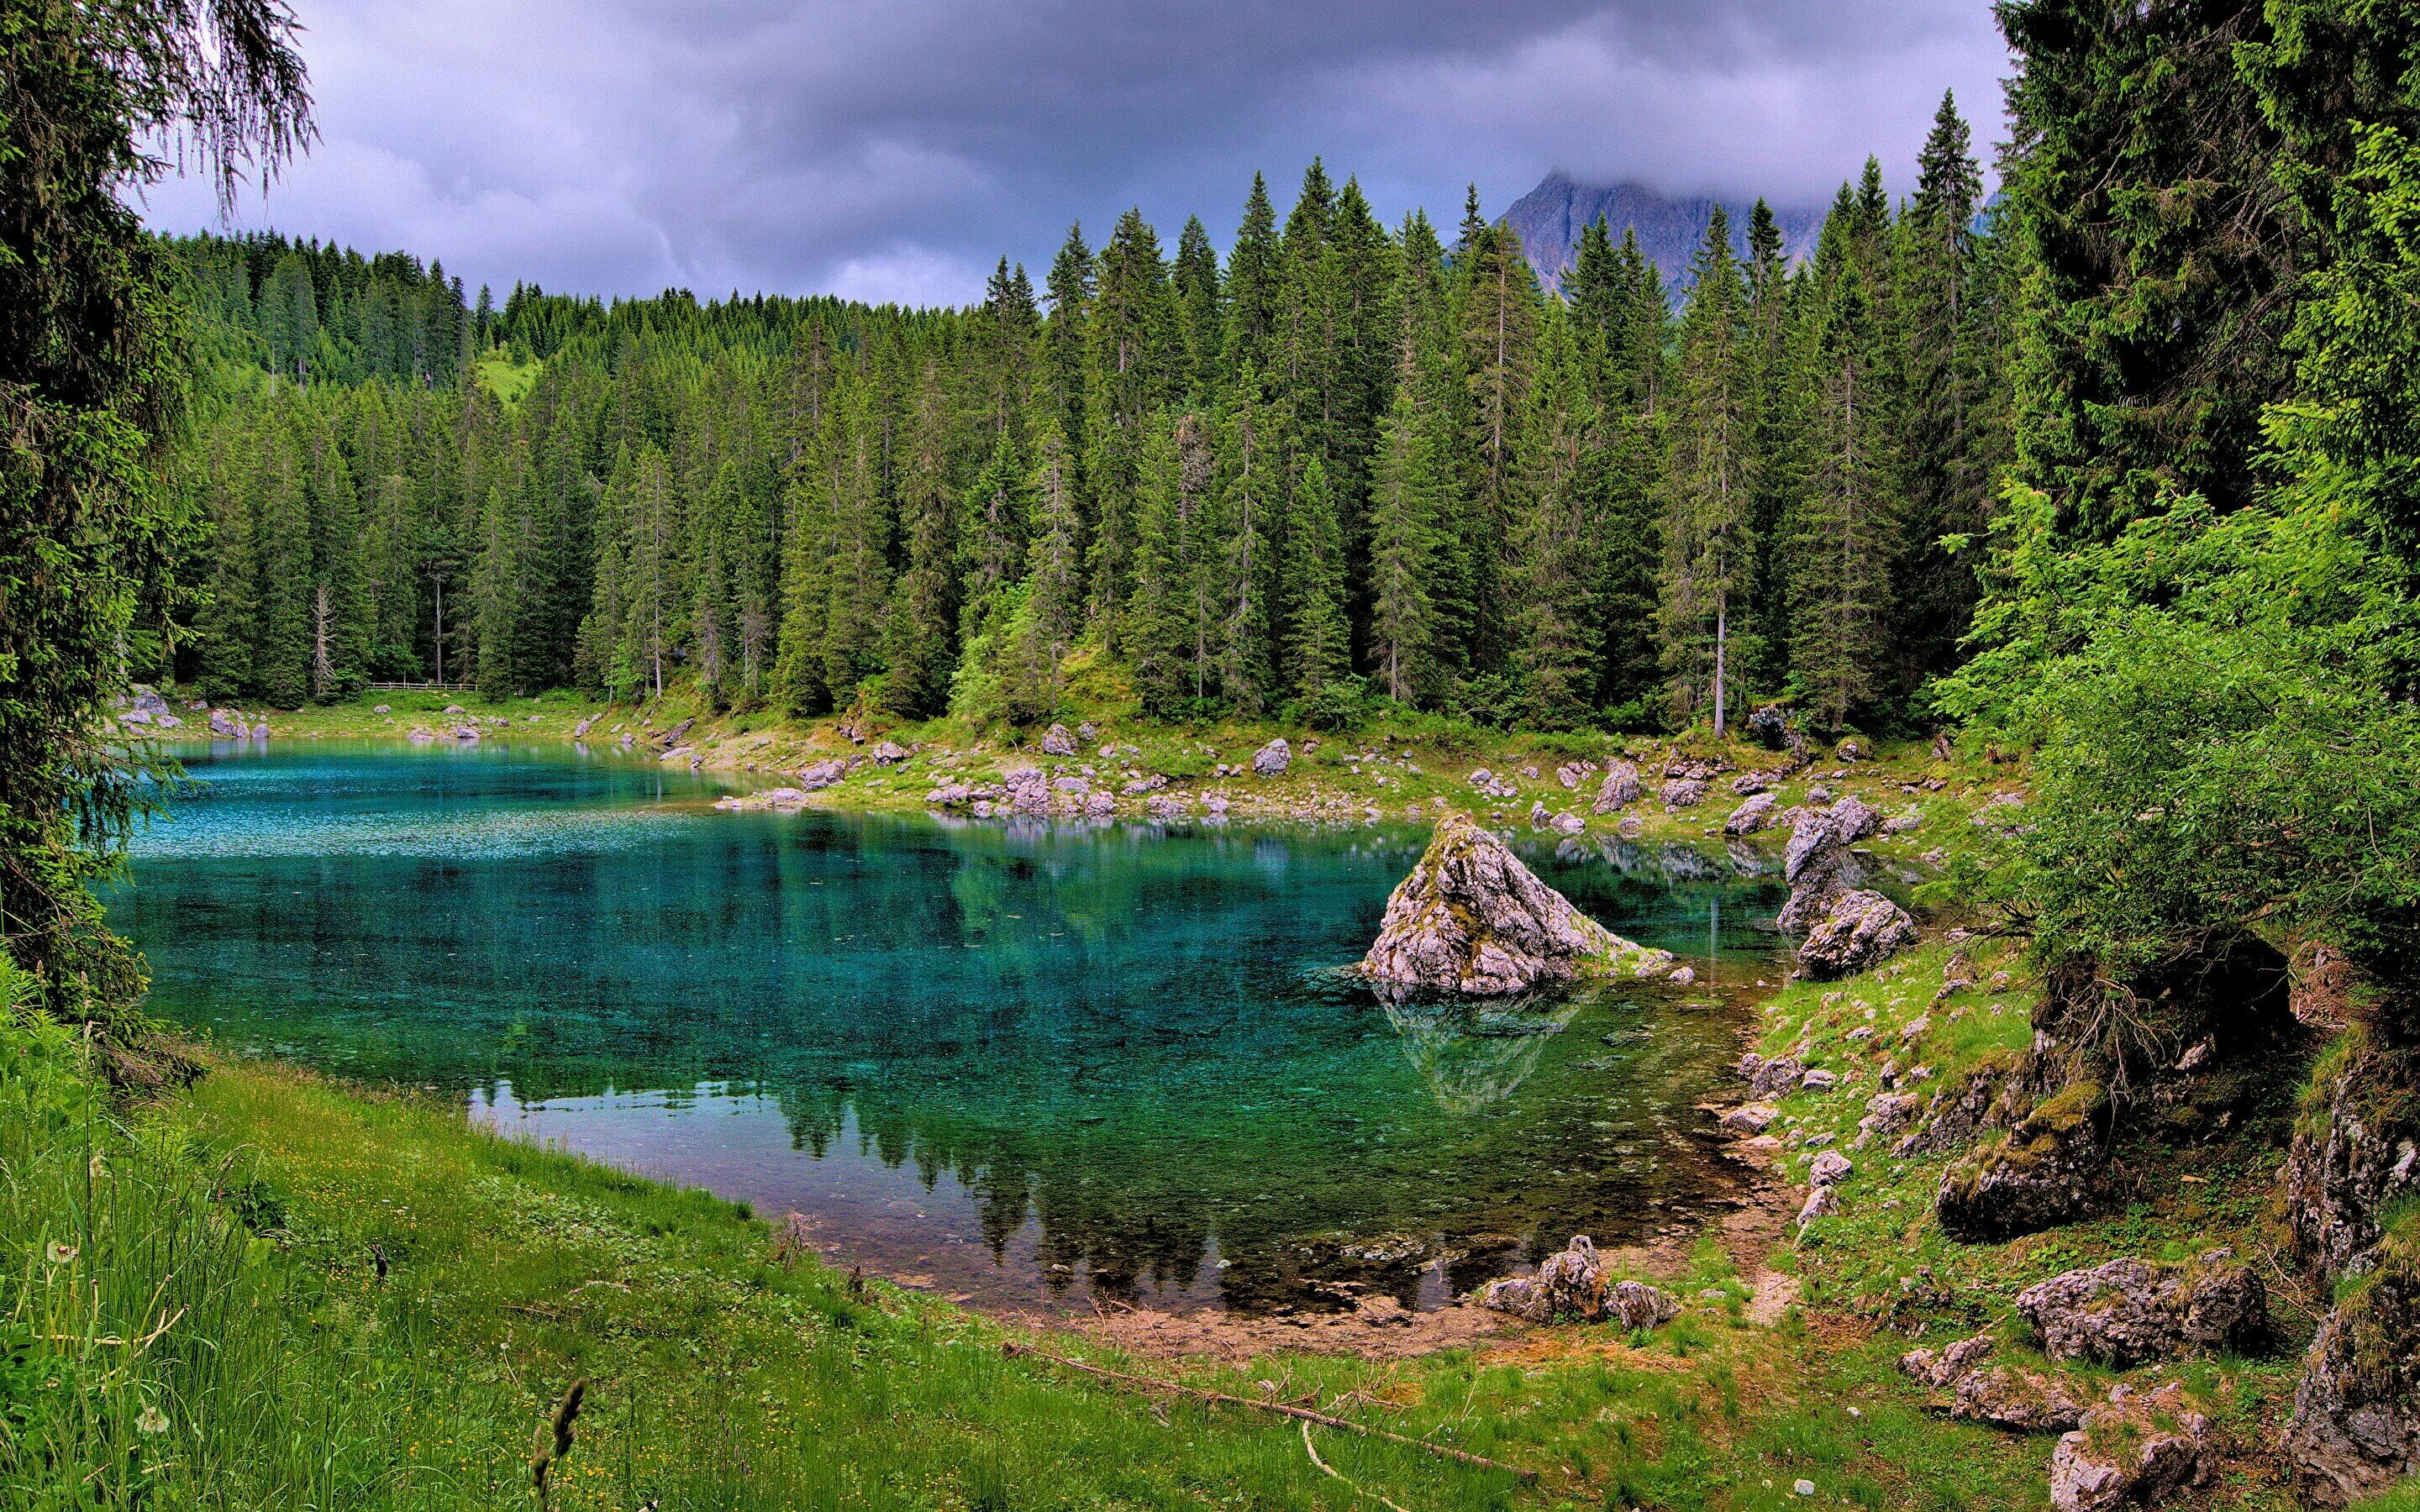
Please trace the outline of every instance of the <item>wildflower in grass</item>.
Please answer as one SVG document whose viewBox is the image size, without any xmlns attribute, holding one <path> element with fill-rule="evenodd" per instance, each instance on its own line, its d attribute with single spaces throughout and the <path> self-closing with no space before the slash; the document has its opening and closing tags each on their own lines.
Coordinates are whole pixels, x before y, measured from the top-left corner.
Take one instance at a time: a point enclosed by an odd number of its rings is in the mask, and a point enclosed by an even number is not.
<svg viewBox="0 0 2420 1512">
<path fill-rule="evenodd" d="M 49 1263 L 54 1266 L 67 1264 L 74 1259 L 79 1252 L 78 1247 L 58 1242 L 52 1242 L 47 1247 L 46 1253 Z"/>
<path fill-rule="evenodd" d="M 165 1413 L 154 1403 L 147 1406 L 136 1421 L 138 1430 L 147 1435 L 155 1436 L 166 1433 L 171 1426 Z"/>
</svg>

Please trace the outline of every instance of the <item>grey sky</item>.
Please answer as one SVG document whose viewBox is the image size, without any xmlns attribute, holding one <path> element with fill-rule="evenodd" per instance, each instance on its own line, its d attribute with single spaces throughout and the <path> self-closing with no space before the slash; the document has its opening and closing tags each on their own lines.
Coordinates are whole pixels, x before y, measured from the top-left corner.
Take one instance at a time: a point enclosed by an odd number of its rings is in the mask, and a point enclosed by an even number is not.
<svg viewBox="0 0 2420 1512">
<path fill-rule="evenodd" d="M 1311 154 L 1360 182 L 1389 222 L 1417 203 L 1449 225 L 1473 179 L 1492 214 L 1556 166 L 1591 183 L 1631 178 L 1667 191 L 1818 202 L 1874 151 L 1900 193 L 1943 87 L 1954 87 L 1988 164 L 2008 61 L 1984 0 L 1556 0 L 1484 5 L 1362 0 L 1113 5 L 1097 0 L 957 0 L 780 4 L 767 0 L 297 0 L 324 139 L 266 198 L 248 198 L 237 224 L 439 257 L 472 286 L 530 279 L 566 292 L 822 292 L 927 304 L 977 298 L 984 273 L 1001 253 L 1040 271 L 1073 219 L 1096 241 L 1121 208 L 1139 203 L 1171 247 L 1187 212 L 1199 213 L 1223 249 L 1255 167 L 1267 173 L 1281 215 Z M 184 231 L 212 224 L 207 194 L 173 182 L 150 195 L 152 224 Z"/>
</svg>

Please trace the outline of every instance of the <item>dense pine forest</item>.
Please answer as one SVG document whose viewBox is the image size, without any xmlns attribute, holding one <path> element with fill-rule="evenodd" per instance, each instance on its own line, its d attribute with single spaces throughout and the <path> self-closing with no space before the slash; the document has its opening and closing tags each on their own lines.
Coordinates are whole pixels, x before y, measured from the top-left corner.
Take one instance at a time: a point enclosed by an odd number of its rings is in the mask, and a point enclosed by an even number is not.
<svg viewBox="0 0 2420 1512">
<path fill-rule="evenodd" d="M 267 236 L 176 241 L 210 372 L 186 473 L 203 528 L 134 654 L 215 695 L 293 705 L 345 697 L 369 680 L 471 680 L 490 695 L 571 687 L 644 699 L 678 685 L 724 708 L 853 709 L 1026 723 L 1051 714 L 1073 667 L 1113 671 L 1155 715 L 1354 718 L 1381 699 L 1498 725 L 1670 729 L 1784 696 L 1826 729 L 1929 722 L 1934 681 L 1956 665 L 1979 588 L 1973 549 L 2009 449 L 2009 257 L 1985 221 L 1968 128 L 1945 98 L 1911 193 L 1894 201 L 1876 162 L 1840 190 L 1812 257 L 1793 265 L 1762 201 L 1739 228 L 1718 211 L 1690 269 L 1658 270 L 1599 220 L 1548 293 L 1511 228 L 1469 199 L 1450 239 L 1420 212 L 1385 228 L 1357 185 L 1312 162 L 1284 216 L 1258 177 L 1223 261 L 1195 218 L 1167 245 L 1131 210 L 1096 249 L 1074 227 L 1040 283 L 1003 259 L 978 307 L 923 311 L 775 297 L 596 301 L 517 287 L 501 304 L 401 253 L 372 256 Z"/>
</svg>

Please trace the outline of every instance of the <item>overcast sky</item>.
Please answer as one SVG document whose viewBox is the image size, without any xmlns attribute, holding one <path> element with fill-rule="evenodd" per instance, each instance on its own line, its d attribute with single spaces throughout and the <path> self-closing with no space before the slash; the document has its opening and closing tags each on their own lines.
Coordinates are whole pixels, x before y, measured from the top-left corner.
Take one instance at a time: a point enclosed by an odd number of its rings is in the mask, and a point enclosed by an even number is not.
<svg viewBox="0 0 2420 1512">
<path fill-rule="evenodd" d="M 1139 203 L 1171 249 L 1187 213 L 1199 213 L 1223 250 L 1255 168 L 1267 173 L 1281 216 L 1311 154 L 1360 182 L 1389 224 L 1415 204 L 1450 227 L 1471 180 L 1493 215 L 1555 167 L 1590 184 L 1633 180 L 1667 191 L 1818 204 L 1873 151 L 1900 193 L 1944 87 L 1954 88 L 1988 166 L 2008 61 L 1985 0 L 1237 0 L 1197 6 L 1076 0 L 296 0 L 323 140 L 268 193 L 245 200 L 235 224 L 437 257 L 473 287 L 527 279 L 570 293 L 821 292 L 915 303 L 969 301 L 1002 253 L 1040 273 L 1074 219 L 1096 244 L 1122 208 Z M 215 224 L 207 193 L 173 181 L 151 193 L 147 217 L 163 230 Z"/>
</svg>

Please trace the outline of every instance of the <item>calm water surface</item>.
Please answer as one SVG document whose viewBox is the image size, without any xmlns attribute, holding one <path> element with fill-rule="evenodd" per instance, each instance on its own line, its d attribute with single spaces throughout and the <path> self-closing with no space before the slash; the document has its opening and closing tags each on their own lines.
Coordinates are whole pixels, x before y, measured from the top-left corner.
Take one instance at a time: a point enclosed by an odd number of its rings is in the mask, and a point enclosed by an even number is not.
<svg viewBox="0 0 2420 1512">
<path fill-rule="evenodd" d="M 1525 848 L 1541 873 L 1613 929 L 1688 956 L 1715 990 L 1597 989 L 1479 1008 L 1386 1007 L 1333 972 L 1357 958 L 1426 836 L 1417 830 L 1002 824 L 712 810 L 720 783 L 640 764 L 486 746 L 472 751 L 308 747 L 189 753 L 197 789 L 136 843 L 132 883 L 110 905 L 152 963 L 156 1009 L 233 1048 L 459 1096 L 476 1119 L 638 1170 L 807 1217 L 838 1260 L 998 1305 L 1083 1305 L 1094 1294 L 1171 1306 L 1339 1306 L 1357 1285 L 1428 1307 L 1583 1230 L 1604 1244 L 1637 1241 L 1731 1196 L 1696 1104 L 1737 1049 L 1721 985 L 1773 974 L 1768 919 L 1782 894 L 1746 852 L 1643 849 L 1597 839 Z"/>
</svg>

